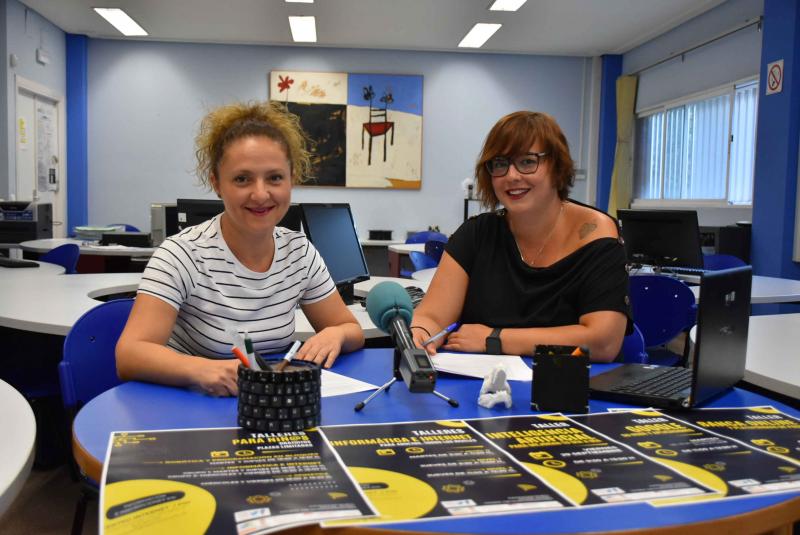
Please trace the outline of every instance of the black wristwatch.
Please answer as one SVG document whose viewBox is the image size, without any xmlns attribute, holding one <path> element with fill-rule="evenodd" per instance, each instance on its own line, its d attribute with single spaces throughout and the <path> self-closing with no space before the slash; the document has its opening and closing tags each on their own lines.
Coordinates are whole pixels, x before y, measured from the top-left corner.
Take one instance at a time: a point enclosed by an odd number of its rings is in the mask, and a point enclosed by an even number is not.
<svg viewBox="0 0 800 535">
<path fill-rule="evenodd" d="M 499 355 L 503 354 L 502 343 L 500 337 L 501 328 L 495 328 L 491 333 L 486 339 L 486 353 Z"/>
</svg>

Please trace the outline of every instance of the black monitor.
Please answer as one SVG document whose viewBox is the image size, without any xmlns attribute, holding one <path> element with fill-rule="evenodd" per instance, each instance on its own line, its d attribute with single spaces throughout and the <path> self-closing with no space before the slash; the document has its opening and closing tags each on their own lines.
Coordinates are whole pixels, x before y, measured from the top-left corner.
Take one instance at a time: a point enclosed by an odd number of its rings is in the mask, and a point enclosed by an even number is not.
<svg viewBox="0 0 800 535">
<path fill-rule="evenodd" d="M 324 204 L 300 203 L 302 221 L 307 237 L 314 245 L 322 257 L 333 280 L 346 303 L 353 303 L 353 285 L 358 282 L 368 280 L 370 276 L 365 259 L 354 224 L 349 204 Z"/>
<path fill-rule="evenodd" d="M 621 225 L 621 233 L 624 240 L 628 262 L 658 266 L 670 266 L 696 268 L 703 268 L 703 262 L 697 212 L 692 210 L 618 210 L 617 215 Z"/>
<path fill-rule="evenodd" d="M 197 225 L 210 219 L 224 211 L 224 205 L 221 199 L 177 199 L 176 206 L 178 229 L 183 230 L 191 226 Z"/>
<path fill-rule="evenodd" d="M 298 232 L 302 230 L 302 220 L 301 209 L 298 204 L 291 204 L 286 214 L 277 225 Z"/>
</svg>

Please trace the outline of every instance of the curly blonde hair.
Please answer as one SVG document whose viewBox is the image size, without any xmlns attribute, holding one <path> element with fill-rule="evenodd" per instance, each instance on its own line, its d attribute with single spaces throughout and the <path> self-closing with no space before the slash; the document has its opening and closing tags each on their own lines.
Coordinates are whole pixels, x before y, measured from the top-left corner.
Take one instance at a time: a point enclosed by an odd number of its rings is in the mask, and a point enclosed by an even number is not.
<svg viewBox="0 0 800 535">
<path fill-rule="evenodd" d="M 266 136 L 284 147 L 290 164 L 293 185 L 304 182 L 311 174 L 311 157 L 307 147 L 311 141 L 303 130 L 298 117 L 288 111 L 282 103 L 271 102 L 237 103 L 217 108 L 208 113 L 202 120 L 199 131 L 195 139 L 198 178 L 203 185 L 211 190 L 211 177 L 216 175 L 219 164 L 227 147 L 233 142 L 242 138 L 256 136 Z"/>
<path fill-rule="evenodd" d="M 560 127 L 552 116 L 545 113 L 528 111 L 519 111 L 504 116 L 496 123 L 487 136 L 475 167 L 475 174 L 477 181 L 477 193 L 482 205 L 490 209 L 496 208 L 499 202 L 492 185 L 492 178 L 485 167 L 487 162 L 498 156 L 513 157 L 527 152 L 534 143 L 538 141 L 542 151 L 546 152 L 551 162 L 551 179 L 560 199 L 566 199 L 574 182 L 574 164 L 570 154 L 567 140 Z"/>
</svg>

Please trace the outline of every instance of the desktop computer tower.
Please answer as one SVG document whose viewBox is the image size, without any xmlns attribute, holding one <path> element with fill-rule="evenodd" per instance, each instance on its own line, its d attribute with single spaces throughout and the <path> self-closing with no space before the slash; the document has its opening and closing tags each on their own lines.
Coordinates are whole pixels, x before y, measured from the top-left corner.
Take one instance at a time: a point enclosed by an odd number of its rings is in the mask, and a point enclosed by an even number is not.
<svg viewBox="0 0 800 535">
<path fill-rule="evenodd" d="M 0 201 L 0 243 L 20 243 L 24 241 L 49 238 L 53 238 L 53 218 L 52 203 L 34 203 L 26 201 Z"/>
<path fill-rule="evenodd" d="M 150 218 L 152 246 L 157 247 L 168 237 L 178 233 L 177 207 L 176 203 L 152 203 L 150 210 Z"/>
</svg>

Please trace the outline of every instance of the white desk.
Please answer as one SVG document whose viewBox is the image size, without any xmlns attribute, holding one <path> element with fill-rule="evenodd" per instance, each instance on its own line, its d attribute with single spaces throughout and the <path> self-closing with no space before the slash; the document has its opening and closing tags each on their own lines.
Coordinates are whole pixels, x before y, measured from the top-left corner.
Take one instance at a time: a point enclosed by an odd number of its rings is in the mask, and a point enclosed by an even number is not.
<svg viewBox="0 0 800 535">
<path fill-rule="evenodd" d="M 25 398 L 17 391 L 6 383 L 0 380 L 0 422 L 2 422 L 3 437 L 0 441 L 0 502 L 0 517 L 5 512 L 18 494 L 27 478 L 34 460 L 34 448 L 36 433 L 36 424 L 34 414 Z"/>
<path fill-rule="evenodd" d="M 416 271 L 412 273 L 412 279 L 413 279 L 422 284 L 425 284 L 426 286 L 425 290 L 427 291 L 427 287 L 431 282 L 436 272 L 437 268 L 434 267 Z"/>
<path fill-rule="evenodd" d="M 80 316 L 98 304 L 97 298 L 109 295 L 136 291 L 142 273 L 111 273 L 60 275 L 44 272 L 37 273 L 43 268 L 17 269 L 0 269 L 0 296 L 0 326 L 41 333 L 65 336 Z M 359 304 L 349 306 L 362 327 L 367 338 L 385 336 L 370 320 L 365 309 Z M 365 296 L 374 285 L 385 280 L 394 280 L 404 286 L 418 286 L 425 290 L 428 286 L 409 279 L 395 279 L 383 277 L 375 277 L 354 286 L 356 295 Z M 296 336 L 303 341 L 313 335 L 314 331 L 299 307 L 296 311 Z"/>
<path fill-rule="evenodd" d="M 61 245 L 71 243 L 79 245 L 81 255 L 109 256 L 151 257 L 156 248 L 148 247 L 131 247 L 114 245 L 112 246 L 106 246 L 91 242 L 69 238 L 53 238 L 51 239 L 42 239 L 26 241 L 19 244 L 23 251 L 31 252 L 41 254 L 45 253 Z"/>
<path fill-rule="evenodd" d="M 796 302 L 800 301 L 800 281 L 791 279 L 787 279 L 754 275 L 752 280 L 751 299 L 751 304 L 770 304 Z M 700 286 L 693 286 L 691 289 L 695 295 L 696 299 L 700 301 Z"/>
</svg>

